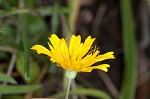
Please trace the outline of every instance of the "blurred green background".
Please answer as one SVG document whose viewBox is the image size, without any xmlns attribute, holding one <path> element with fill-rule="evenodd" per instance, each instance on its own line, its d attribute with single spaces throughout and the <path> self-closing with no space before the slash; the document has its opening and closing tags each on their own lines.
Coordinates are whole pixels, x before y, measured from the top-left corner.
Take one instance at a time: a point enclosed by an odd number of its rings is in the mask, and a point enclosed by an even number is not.
<svg viewBox="0 0 150 99">
<path fill-rule="evenodd" d="M 93 44 L 99 47 L 102 54 L 109 51 L 114 51 L 116 59 L 104 61 L 105 63 L 109 63 L 111 65 L 108 74 L 98 70 L 95 70 L 90 73 L 79 73 L 74 81 L 73 81 L 70 99 L 150 99 L 150 66 L 150 28 L 150 0 L 0 0 L 0 99 L 29 99 L 37 97 L 49 98 L 64 99 L 66 81 L 63 69 L 50 62 L 48 57 L 36 54 L 35 51 L 30 50 L 31 46 L 37 44 L 43 45 L 48 48 L 47 44 L 49 36 L 53 33 L 57 34 L 60 38 L 62 37 L 69 39 L 72 34 L 81 35 L 83 41 L 89 35 L 96 38 L 96 42 Z"/>
</svg>

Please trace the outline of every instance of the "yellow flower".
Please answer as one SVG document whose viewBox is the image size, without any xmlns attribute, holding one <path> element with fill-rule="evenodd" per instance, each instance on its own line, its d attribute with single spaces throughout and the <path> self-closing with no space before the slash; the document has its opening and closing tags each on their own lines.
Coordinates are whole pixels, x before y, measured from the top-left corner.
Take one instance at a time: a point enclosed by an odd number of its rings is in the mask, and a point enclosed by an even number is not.
<svg viewBox="0 0 150 99">
<path fill-rule="evenodd" d="M 95 63 L 108 59 L 113 59 L 115 58 L 113 54 L 115 53 L 113 51 L 105 53 L 106 54 L 100 55 L 99 56 L 100 51 L 99 50 L 95 48 L 96 49 L 91 49 L 91 47 L 95 39 L 96 38 L 91 38 L 91 36 L 88 36 L 83 44 L 81 41 L 81 37 L 80 35 L 78 36 L 72 35 L 71 39 L 69 45 L 64 38 L 60 39 L 54 34 L 52 34 L 51 37 L 49 37 L 51 44 L 48 42 L 48 43 L 50 50 L 49 50 L 43 46 L 39 45 L 35 45 L 30 49 L 35 50 L 36 50 L 38 54 L 44 54 L 49 56 L 51 61 L 54 62 L 56 62 L 58 65 L 66 70 L 69 70 L 77 72 L 90 72 L 94 69 L 98 69 L 102 70 L 106 72 L 109 70 L 106 68 L 111 66 L 109 64 L 105 64 L 95 65 Z"/>
</svg>

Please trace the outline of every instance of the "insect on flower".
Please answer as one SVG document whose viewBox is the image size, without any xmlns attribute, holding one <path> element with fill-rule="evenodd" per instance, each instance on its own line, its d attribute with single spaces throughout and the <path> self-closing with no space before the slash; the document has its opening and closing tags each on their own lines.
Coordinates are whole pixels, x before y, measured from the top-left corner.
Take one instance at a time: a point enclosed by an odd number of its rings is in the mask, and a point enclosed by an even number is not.
<svg viewBox="0 0 150 99">
<path fill-rule="evenodd" d="M 107 68 L 111 66 L 109 64 L 105 64 L 95 65 L 95 63 L 108 59 L 113 59 L 115 58 L 113 54 L 115 53 L 113 51 L 105 53 L 105 54 L 100 55 L 100 51 L 96 48 L 92 49 L 91 48 L 92 45 L 95 40 L 95 38 L 91 38 L 91 36 L 88 36 L 84 42 L 81 42 L 81 37 L 79 34 L 78 36 L 72 35 L 72 36 L 69 43 L 67 44 L 66 40 L 63 37 L 62 39 L 58 38 L 58 36 L 54 34 L 52 34 L 49 38 L 50 44 L 48 41 L 48 43 L 50 50 L 41 45 L 36 45 L 32 46 L 31 50 L 36 50 L 38 54 L 44 54 L 49 56 L 51 61 L 54 62 L 56 62 L 58 65 L 59 66 L 66 70 L 69 70 L 77 72 L 90 72 L 94 69 L 99 69 L 104 71 L 107 72 L 108 70 Z"/>
</svg>

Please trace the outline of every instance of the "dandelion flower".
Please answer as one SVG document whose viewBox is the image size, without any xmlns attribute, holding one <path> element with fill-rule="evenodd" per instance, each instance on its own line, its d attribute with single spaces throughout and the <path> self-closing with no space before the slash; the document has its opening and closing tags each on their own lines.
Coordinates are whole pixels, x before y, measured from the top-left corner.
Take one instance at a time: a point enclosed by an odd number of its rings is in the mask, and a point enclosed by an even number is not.
<svg viewBox="0 0 150 99">
<path fill-rule="evenodd" d="M 96 38 L 91 38 L 91 36 L 88 36 L 83 44 L 83 42 L 81 42 L 81 37 L 79 34 L 78 36 L 72 35 L 71 39 L 70 40 L 69 45 L 64 38 L 61 39 L 56 36 L 58 35 L 52 34 L 49 38 L 50 44 L 48 41 L 48 43 L 50 50 L 41 45 L 36 45 L 32 46 L 31 50 L 36 50 L 38 54 L 44 54 L 49 56 L 51 61 L 57 63 L 57 65 L 65 69 L 66 71 L 66 76 L 68 79 L 67 90 L 66 94 L 65 99 L 68 99 L 71 82 L 71 80 L 75 78 L 78 71 L 79 72 L 90 72 L 94 69 L 99 69 L 104 71 L 107 72 L 108 70 L 107 68 L 111 66 L 108 64 L 103 64 L 97 65 L 94 63 L 97 63 L 107 59 L 113 59 L 115 58 L 113 54 L 115 53 L 113 51 L 105 53 L 106 54 L 100 55 L 100 51 L 97 48 L 91 49 L 93 47 L 91 47 L 95 39 Z"/>
<path fill-rule="evenodd" d="M 64 38 L 60 39 L 57 35 L 53 34 L 49 37 L 50 44 L 48 41 L 48 43 L 50 50 L 41 45 L 36 45 L 32 46 L 31 50 L 36 50 L 38 54 L 44 54 L 49 56 L 51 61 L 56 63 L 61 67 L 66 70 L 69 70 L 77 72 L 90 72 L 94 69 L 99 69 L 106 72 L 109 70 L 107 68 L 111 66 L 109 64 L 105 64 L 95 65 L 95 63 L 100 62 L 107 59 L 113 59 L 115 58 L 113 54 L 115 53 L 113 51 L 105 53 L 105 54 L 100 55 L 100 51 L 97 49 L 96 48 L 92 49 L 91 48 L 92 45 L 95 40 L 95 38 L 91 38 L 91 36 L 88 36 L 84 42 L 81 42 L 81 37 L 79 34 L 78 36 L 72 35 L 71 39 L 70 40 L 69 45 Z"/>
</svg>

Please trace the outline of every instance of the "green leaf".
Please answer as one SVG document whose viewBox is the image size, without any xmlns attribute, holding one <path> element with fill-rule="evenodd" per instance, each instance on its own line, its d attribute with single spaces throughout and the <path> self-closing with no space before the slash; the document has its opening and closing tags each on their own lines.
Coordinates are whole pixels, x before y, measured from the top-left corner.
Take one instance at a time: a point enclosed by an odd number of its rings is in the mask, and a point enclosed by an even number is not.
<svg viewBox="0 0 150 99">
<path fill-rule="evenodd" d="M 40 86 L 42 85 L 16 85 L 18 86 L 14 85 L 16 86 L 12 85 L 14 86 L 10 85 L 0 85 L 0 94 L 15 94 L 28 93 L 36 90 L 42 87 Z"/>
<path fill-rule="evenodd" d="M 133 96 L 135 96 L 137 80 L 137 58 L 136 54 L 137 56 L 136 48 L 137 50 L 136 41 L 135 31 L 133 16 L 132 10 L 131 6 L 132 8 L 131 0 L 121 0 L 121 12 L 122 22 L 123 36 L 123 40 L 124 56 L 124 61 L 125 65 L 124 67 L 123 82 L 121 87 L 121 91 L 120 98 L 118 99 L 132 99 L 136 98 Z"/>
<path fill-rule="evenodd" d="M 46 25 L 44 21 L 41 17 L 37 16 L 30 15 L 30 17 L 29 15 L 27 21 L 28 21 L 27 25 L 28 23 L 28 28 L 30 33 L 35 36 L 36 35 L 40 33 L 43 33 L 46 29 Z"/>
<path fill-rule="evenodd" d="M 13 78 L 2 73 L 0 73 L 0 81 L 5 82 L 12 83 L 13 84 L 17 84 L 17 83 Z"/>
<path fill-rule="evenodd" d="M 32 60 L 31 55 L 30 58 L 30 65 L 29 70 L 30 68 L 29 74 L 30 76 L 28 80 L 26 80 L 24 75 L 25 73 L 24 57 L 24 53 L 22 52 L 20 52 L 18 56 L 17 61 L 16 67 L 18 72 L 19 72 L 26 83 L 32 83 L 38 76 L 40 72 L 40 69 L 37 63 Z"/>
<path fill-rule="evenodd" d="M 90 96 L 100 99 L 111 99 L 111 97 L 106 93 L 100 90 L 89 88 L 77 88 L 76 90 L 72 91 L 70 91 L 71 96 L 73 94 L 78 94 L 86 96 Z M 61 92 L 63 93 L 59 93 L 48 97 L 58 98 L 59 99 L 65 96 L 66 92 Z"/>
<path fill-rule="evenodd" d="M 10 26 L 3 26 L 2 31 L 4 33 L 9 36 L 9 35 L 12 36 L 16 34 L 14 29 Z"/>
</svg>

